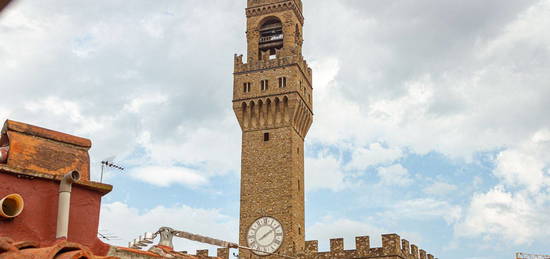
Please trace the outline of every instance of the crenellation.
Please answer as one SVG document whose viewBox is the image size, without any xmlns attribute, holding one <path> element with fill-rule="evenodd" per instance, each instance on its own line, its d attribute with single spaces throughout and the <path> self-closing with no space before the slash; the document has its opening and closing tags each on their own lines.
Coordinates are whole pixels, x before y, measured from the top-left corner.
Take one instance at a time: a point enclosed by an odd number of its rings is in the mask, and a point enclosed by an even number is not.
<svg viewBox="0 0 550 259">
<path fill-rule="evenodd" d="M 416 245 L 412 244 L 411 247 L 411 253 L 413 257 L 411 258 L 418 259 L 419 259 L 419 254 L 418 247 Z"/>
<path fill-rule="evenodd" d="M 427 255 L 426 251 L 421 249 L 419 252 L 420 256 L 418 257 L 421 259 L 427 259 Z"/>
<path fill-rule="evenodd" d="M 197 250 L 196 253 L 197 256 L 206 257 L 210 256 L 209 255 L 209 250 L 205 249 L 203 250 Z"/>
<path fill-rule="evenodd" d="M 229 259 L 229 256 L 230 252 L 229 248 L 218 248 L 217 251 L 217 257 L 223 259 Z"/>
<path fill-rule="evenodd" d="M 358 236 L 360 237 L 355 237 L 356 250 L 358 255 L 363 256 L 369 253 L 370 247 L 370 237 L 368 236 Z"/>
<path fill-rule="evenodd" d="M 325 251 L 321 252 L 318 251 L 318 241 L 306 241 L 305 250 L 301 259 L 338 259 L 361 258 L 411 259 L 434 259 L 433 255 L 427 255 L 424 250 L 419 250 L 416 245 L 410 245 L 409 241 L 400 238 L 398 234 L 389 234 L 385 235 L 382 235 L 382 247 L 370 248 L 370 236 L 360 236 L 355 238 L 356 244 L 356 249 L 352 250 L 344 250 L 344 239 L 340 238 L 330 239 L 330 251 L 326 252 Z"/>
<path fill-rule="evenodd" d="M 339 252 L 344 250 L 344 239 L 342 238 L 337 238 L 333 239 L 330 239 L 330 251 L 333 252 Z"/>
<path fill-rule="evenodd" d="M 235 67 L 236 67 L 243 64 L 243 55 L 234 54 L 234 63 Z"/>
<path fill-rule="evenodd" d="M 402 241 L 402 252 L 407 256 L 411 254 L 410 248 L 410 244 L 408 240 L 404 239 Z"/>
<path fill-rule="evenodd" d="M 386 235 L 382 235 L 382 248 L 384 249 L 384 253 L 388 255 L 396 255 L 401 254 L 401 244 L 399 235 L 395 234 L 384 234 Z"/>
<path fill-rule="evenodd" d="M 313 240 L 311 241 L 306 241 L 305 244 L 305 253 L 308 254 L 314 254 L 318 253 L 318 242 L 317 240 Z"/>
<path fill-rule="evenodd" d="M 249 59 L 247 63 L 243 63 L 242 58 L 243 55 L 235 55 L 235 61 L 234 74 L 248 73 L 285 67 L 294 65 L 298 66 L 301 71 L 304 75 L 308 81 L 310 88 L 312 84 L 312 71 L 307 62 L 303 58 L 303 56 L 299 55 L 283 57 L 272 59 L 263 59 L 256 61 L 250 61 Z"/>
</svg>

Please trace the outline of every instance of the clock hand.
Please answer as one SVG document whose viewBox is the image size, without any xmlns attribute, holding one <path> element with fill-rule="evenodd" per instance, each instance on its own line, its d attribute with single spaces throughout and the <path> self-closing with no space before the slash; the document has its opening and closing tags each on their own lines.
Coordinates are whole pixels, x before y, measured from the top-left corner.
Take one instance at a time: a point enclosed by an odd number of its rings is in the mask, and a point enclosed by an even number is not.
<svg viewBox="0 0 550 259">
<path fill-rule="evenodd" d="M 273 232 L 273 229 L 271 230 L 262 236 L 259 240 L 260 241 L 267 237 L 267 236 Z"/>
</svg>

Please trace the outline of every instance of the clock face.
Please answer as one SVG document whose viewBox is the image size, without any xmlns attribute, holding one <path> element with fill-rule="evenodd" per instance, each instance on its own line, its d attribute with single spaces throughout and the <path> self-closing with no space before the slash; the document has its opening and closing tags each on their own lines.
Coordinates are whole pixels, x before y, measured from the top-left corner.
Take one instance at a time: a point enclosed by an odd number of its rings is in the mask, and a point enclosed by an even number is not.
<svg viewBox="0 0 550 259">
<path fill-rule="evenodd" d="M 281 245 L 283 241 L 284 232 L 281 223 L 275 219 L 271 217 L 262 217 L 255 221 L 249 228 L 247 236 L 247 240 L 249 248 L 252 248 L 254 253 L 258 255 L 267 255 L 276 251 Z"/>
</svg>

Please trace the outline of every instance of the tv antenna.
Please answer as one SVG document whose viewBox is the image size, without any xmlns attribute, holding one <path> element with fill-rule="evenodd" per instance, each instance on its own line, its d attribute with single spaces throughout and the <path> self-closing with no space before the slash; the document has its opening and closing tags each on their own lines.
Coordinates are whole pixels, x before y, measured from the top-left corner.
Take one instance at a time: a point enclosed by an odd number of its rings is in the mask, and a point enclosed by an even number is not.
<svg viewBox="0 0 550 259">
<path fill-rule="evenodd" d="M 116 240 L 122 240 L 117 236 L 113 235 L 109 233 L 104 233 L 98 232 L 98 237 L 105 240 L 109 241 Z"/>
<path fill-rule="evenodd" d="M 111 162 L 108 160 L 103 160 L 105 161 L 101 161 L 101 170 L 100 183 L 102 183 L 104 171 L 105 167 L 113 168 L 117 169 L 121 171 L 124 171 L 125 169 L 124 167 L 117 165 L 112 162 Z"/>
</svg>

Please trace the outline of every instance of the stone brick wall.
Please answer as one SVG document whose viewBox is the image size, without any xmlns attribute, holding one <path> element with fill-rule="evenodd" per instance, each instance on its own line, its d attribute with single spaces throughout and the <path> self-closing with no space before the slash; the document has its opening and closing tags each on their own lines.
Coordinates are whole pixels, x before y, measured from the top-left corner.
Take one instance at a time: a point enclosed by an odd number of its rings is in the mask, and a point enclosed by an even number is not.
<svg viewBox="0 0 550 259">
<path fill-rule="evenodd" d="M 284 8 L 285 9 L 289 9 L 295 11 L 298 18 L 302 24 L 304 19 L 302 13 L 303 12 L 302 1 L 300 0 L 248 0 L 247 11 L 247 17 L 249 17 L 266 13 L 275 12 L 279 11 Z"/>
<path fill-rule="evenodd" d="M 318 241 L 307 241 L 304 253 L 299 256 L 300 259 L 340 259 L 363 258 L 401 259 L 434 259 L 433 255 L 427 253 L 423 250 L 418 250 L 417 245 L 410 245 L 407 240 L 401 240 L 400 236 L 396 234 L 387 234 L 382 236 L 382 247 L 378 248 L 370 248 L 370 238 L 367 236 L 355 237 L 356 249 L 350 250 L 344 250 L 344 239 L 340 238 L 332 239 L 330 241 L 330 251 L 324 252 L 318 252 Z"/>
<path fill-rule="evenodd" d="M 303 36 L 303 18 L 293 2 L 294 1 L 287 1 L 282 3 L 247 9 L 247 31 L 246 33 L 248 46 L 247 57 L 247 64 L 254 61 L 267 60 L 266 58 L 260 56 L 259 46 L 260 42 L 260 29 L 261 27 L 267 19 L 277 18 L 281 21 L 283 28 L 283 43 L 284 47 L 280 50 L 279 57 L 301 56 L 302 52 Z"/>
<path fill-rule="evenodd" d="M 270 60 L 253 61 L 246 63 L 242 63 L 242 56 L 235 56 L 235 66 L 234 81 L 233 100 L 242 100 L 260 97 L 261 96 L 272 96 L 293 93 L 297 93 L 311 111 L 313 107 L 312 93 L 313 89 L 312 84 L 312 71 L 308 66 L 307 62 L 300 56 L 282 57 Z M 269 80 L 269 89 L 265 91 L 261 91 L 260 80 Z M 286 76 L 286 87 L 280 88 L 278 84 L 278 78 Z M 251 92 L 245 92 L 244 90 L 244 83 L 251 83 Z"/>
<path fill-rule="evenodd" d="M 235 56 L 233 100 L 233 108 L 242 130 L 241 206 L 240 217 L 240 244 L 247 245 L 246 233 L 251 224 L 260 217 L 267 216 L 273 217 L 281 222 L 285 235 L 281 246 L 277 253 L 287 255 L 293 255 L 304 249 L 304 159 L 303 154 L 304 140 L 313 121 L 312 72 L 302 55 L 302 32 L 303 20 L 300 0 L 249 0 L 247 11 L 247 33 L 248 47 L 247 62 L 243 63 L 243 55 Z M 282 39 L 267 49 L 260 49 L 260 29 L 265 21 L 279 21 L 282 28 Z M 261 258 L 249 251 L 241 249 L 239 253 L 240 258 Z M 268 89 L 261 89 L 261 80 L 268 80 Z M 284 87 L 279 87 L 279 80 L 282 76 L 287 79 Z M 269 140 L 265 142 L 263 134 L 269 134 Z M 244 84 L 250 84 L 250 91 L 245 90 Z M 266 258 L 278 258 L 273 255 Z"/>
<path fill-rule="evenodd" d="M 295 249 L 303 248 L 304 238 L 303 227 L 304 223 L 303 190 L 303 158 L 299 159 L 298 151 L 303 154 L 303 139 L 290 127 L 283 127 L 278 129 L 243 132 L 241 186 L 240 237 L 240 244 L 247 244 L 246 235 L 249 226 L 257 219 L 263 216 L 272 216 L 281 222 L 285 235 L 280 253 L 293 254 Z M 243 258 L 249 258 L 250 252 L 246 251 L 239 252 Z M 264 133 L 270 133 L 269 141 L 264 141 Z"/>
<path fill-rule="evenodd" d="M 157 252 L 140 250 L 130 248 L 118 247 L 114 246 L 110 248 L 108 255 L 118 257 L 122 259 L 152 259 L 165 258 L 188 259 L 229 259 L 229 248 L 218 248 L 216 256 L 209 255 L 209 250 L 197 250 L 195 255 L 191 255 L 186 252 L 165 251 L 162 249 L 151 249 Z"/>
</svg>

